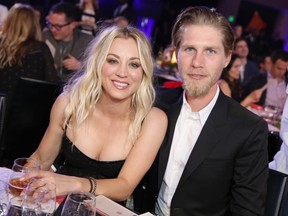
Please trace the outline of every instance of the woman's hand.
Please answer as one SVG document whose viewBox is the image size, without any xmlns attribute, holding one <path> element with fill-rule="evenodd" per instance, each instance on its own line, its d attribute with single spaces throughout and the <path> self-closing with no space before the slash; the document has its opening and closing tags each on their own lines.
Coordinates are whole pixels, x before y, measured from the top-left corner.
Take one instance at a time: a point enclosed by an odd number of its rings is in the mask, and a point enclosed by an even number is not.
<svg viewBox="0 0 288 216">
<path fill-rule="evenodd" d="M 260 88 L 255 90 L 248 95 L 241 103 L 242 106 L 246 107 L 250 105 L 252 103 L 257 103 L 260 99 L 262 95 L 263 91 L 267 89 L 267 84 L 265 85 L 264 86 Z"/>
<path fill-rule="evenodd" d="M 49 182 L 55 184 L 56 188 L 56 196 L 59 196 L 66 195 L 73 191 L 81 190 L 85 191 L 89 191 L 90 189 L 89 185 L 90 185 L 88 180 L 84 178 L 81 178 L 72 176 L 68 176 L 48 171 L 34 171 L 28 173 L 22 177 L 21 176 L 20 181 L 24 181 L 26 180 L 33 179 L 40 180 L 44 182 Z"/>
</svg>

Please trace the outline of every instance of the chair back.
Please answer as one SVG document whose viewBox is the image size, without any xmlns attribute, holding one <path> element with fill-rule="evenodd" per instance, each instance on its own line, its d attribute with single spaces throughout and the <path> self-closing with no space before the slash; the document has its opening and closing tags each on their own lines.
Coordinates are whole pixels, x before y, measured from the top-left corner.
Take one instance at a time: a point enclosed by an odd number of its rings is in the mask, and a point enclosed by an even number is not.
<svg viewBox="0 0 288 216">
<path fill-rule="evenodd" d="M 13 97 L 13 101 L 10 102 L 11 105 L 7 114 L 7 123 L 5 126 L 5 131 L 4 154 L 2 158 L 1 157 L 2 166 L 11 167 L 15 158 L 20 157 L 28 157 L 36 150 L 44 134 L 49 123 L 50 113 L 51 108 L 61 89 L 61 85 L 59 83 L 55 83 L 27 78 L 20 77 Z"/>
<path fill-rule="evenodd" d="M 265 216 L 287 216 L 288 210 L 288 180 L 288 175 L 275 170 L 269 169 L 269 175 L 267 193 L 266 205 Z"/>
</svg>

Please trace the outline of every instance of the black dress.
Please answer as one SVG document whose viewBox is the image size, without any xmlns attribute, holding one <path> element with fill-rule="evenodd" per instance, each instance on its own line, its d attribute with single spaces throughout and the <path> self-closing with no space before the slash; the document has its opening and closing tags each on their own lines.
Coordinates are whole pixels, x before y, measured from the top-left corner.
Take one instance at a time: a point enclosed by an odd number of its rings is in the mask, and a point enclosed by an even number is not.
<svg viewBox="0 0 288 216">
<path fill-rule="evenodd" d="M 57 171 L 57 173 L 74 176 L 83 177 L 93 177 L 97 179 L 112 178 L 116 178 L 118 175 L 125 161 L 126 160 L 112 161 L 100 161 L 92 159 L 79 150 L 76 146 L 72 144 L 72 143 L 66 135 L 66 132 L 62 140 L 61 152 L 61 156 L 63 156 L 64 161 L 63 165 L 61 165 Z"/>
<path fill-rule="evenodd" d="M 118 175 L 125 161 L 126 160 L 112 161 L 99 161 L 92 159 L 79 150 L 76 146 L 72 144 L 72 143 L 66 135 L 65 131 L 62 141 L 61 152 L 61 156 L 64 160 L 63 166 L 62 164 L 57 171 L 57 173 L 66 175 L 82 177 L 93 177 L 97 179 L 112 178 L 116 178 Z M 60 216 L 65 201 L 64 199 L 54 214 L 54 216 Z M 126 202 L 121 202 L 118 204 L 124 205 Z"/>
</svg>

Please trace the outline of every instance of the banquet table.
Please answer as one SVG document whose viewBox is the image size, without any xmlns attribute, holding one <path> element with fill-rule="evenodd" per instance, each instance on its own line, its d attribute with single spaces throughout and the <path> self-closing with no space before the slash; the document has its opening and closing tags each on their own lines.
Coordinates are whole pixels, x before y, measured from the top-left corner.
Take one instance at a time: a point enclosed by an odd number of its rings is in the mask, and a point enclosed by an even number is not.
<svg viewBox="0 0 288 216">
<path fill-rule="evenodd" d="M 96 198 L 96 212 L 97 210 L 96 216 L 143 216 L 152 216 L 152 214 L 148 213 L 149 212 L 139 215 L 129 209 L 122 206 L 108 198 L 102 195 L 98 195 Z M 10 171 L 10 169 L 4 167 L 0 167 L 0 180 L 5 181 L 7 182 L 9 177 Z"/>
</svg>

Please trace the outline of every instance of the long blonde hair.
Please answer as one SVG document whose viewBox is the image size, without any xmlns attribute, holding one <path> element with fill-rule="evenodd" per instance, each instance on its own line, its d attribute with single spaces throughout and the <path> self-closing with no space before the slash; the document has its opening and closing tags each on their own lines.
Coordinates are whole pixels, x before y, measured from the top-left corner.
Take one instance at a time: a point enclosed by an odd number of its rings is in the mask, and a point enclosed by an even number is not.
<svg viewBox="0 0 288 216">
<path fill-rule="evenodd" d="M 145 35 L 138 29 L 130 26 L 124 27 L 113 25 L 100 30 L 95 38 L 91 43 L 86 53 L 86 59 L 84 62 L 82 72 L 77 73 L 64 88 L 64 93 L 69 94 L 70 100 L 65 111 L 65 125 L 69 125 L 70 128 L 72 123 L 72 128 L 75 129 L 82 124 L 91 112 L 95 104 L 98 102 L 102 95 L 102 68 L 108 54 L 111 44 L 115 38 L 133 38 L 137 44 L 141 65 L 143 69 L 143 78 L 139 88 L 132 96 L 130 110 L 134 115 L 129 127 L 128 138 L 128 142 L 133 144 L 138 137 L 141 129 L 142 122 L 150 110 L 155 99 L 155 92 L 152 81 L 153 73 L 153 62 L 151 48 L 150 44 Z"/>
<path fill-rule="evenodd" d="M 24 4 L 17 3 L 10 9 L 8 15 L 3 24 L 2 29 L 0 36 L 0 68 L 7 66 L 11 66 L 15 64 L 21 65 L 23 57 L 25 56 L 27 50 L 32 43 L 36 40 L 41 40 L 41 29 L 40 25 L 39 20 L 32 7 L 28 5 Z"/>
</svg>

